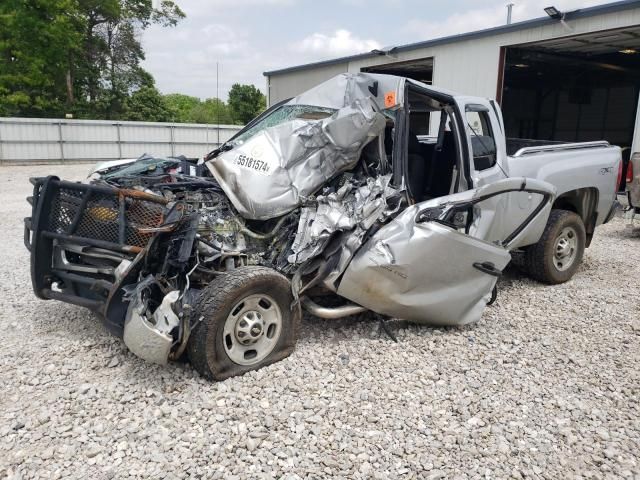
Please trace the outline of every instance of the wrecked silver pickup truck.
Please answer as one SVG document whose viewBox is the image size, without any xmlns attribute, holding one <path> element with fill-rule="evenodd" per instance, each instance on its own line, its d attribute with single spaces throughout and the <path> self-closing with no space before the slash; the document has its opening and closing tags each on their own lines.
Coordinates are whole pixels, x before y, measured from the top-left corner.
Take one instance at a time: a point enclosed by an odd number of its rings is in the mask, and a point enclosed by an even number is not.
<svg viewBox="0 0 640 480">
<path fill-rule="evenodd" d="M 194 367 L 207 378 L 222 379 L 262 367 L 288 356 L 294 350 L 302 308 L 321 318 L 331 319 L 369 311 L 380 318 L 395 317 L 419 323 L 453 326 L 477 321 L 494 293 L 497 279 L 514 254 L 529 275 L 551 284 L 567 281 L 574 274 L 597 226 L 613 215 L 620 150 L 603 142 L 543 146 L 532 141 L 506 140 L 500 110 L 493 100 L 456 95 L 406 78 L 369 74 L 342 74 L 261 114 L 229 141 L 208 155 L 203 168 L 179 169 L 179 159 L 144 160 L 113 168 L 89 183 L 74 183 L 51 177 L 33 179 L 32 216 L 26 220 L 25 243 L 31 252 L 32 283 L 37 296 L 83 306 L 95 311 L 138 357 L 161 364 L 187 353 Z M 431 124 L 437 135 L 426 135 Z"/>
</svg>

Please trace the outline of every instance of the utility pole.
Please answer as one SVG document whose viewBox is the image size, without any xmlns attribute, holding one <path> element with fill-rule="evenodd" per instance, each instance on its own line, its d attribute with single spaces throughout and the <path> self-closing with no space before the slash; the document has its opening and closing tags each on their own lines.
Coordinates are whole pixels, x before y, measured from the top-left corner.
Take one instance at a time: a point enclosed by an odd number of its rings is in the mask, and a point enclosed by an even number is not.
<svg viewBox="0 0 640 480">
<path fill-rule="evenodd" d="M 216 114 L 217 136 L 217 146 L 220 147 L 220 119 L 219 112 L 220 108 L 219 89 L 219 64 L 220 63 L 216 62 L 216 102 L 217 100 L 216 108 Z"/>
</svg>

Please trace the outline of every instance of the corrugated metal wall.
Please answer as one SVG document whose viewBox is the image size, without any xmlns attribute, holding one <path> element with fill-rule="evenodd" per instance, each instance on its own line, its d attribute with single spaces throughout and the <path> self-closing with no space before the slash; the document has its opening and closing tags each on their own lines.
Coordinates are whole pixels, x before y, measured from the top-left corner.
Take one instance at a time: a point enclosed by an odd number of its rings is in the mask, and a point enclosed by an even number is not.
<svg viewBox="0 0 640 480">
<path fill-rule="evenodd" d="M 341 73 L 347 72 L 349 67 L 349 63 L 345 62 L 337 65 L 330 65 L 326 67 L 318 67 L 308 71 L 292 72 L 286 75 L 267 77 L 268 104 L 271 105 L 292 97 L 317 85 Z"/>
<path fill-rule="evenodd" d="M 0 118 L 0 163 L 32 163 L 95 160 L 109 160 L 137 157 L 144 153 L 159 155 L 184 155 L 188 157 L 201 157 L 231 137 L 242 127 L 233 125 L 225 125 L 137 122 L 122 122 L 94 120 L 39 119 L 27 118 Z"/>
<path fill-rule="evenodd" d="M 285 98 L 293 97 L 331 77 L 343 72 L 359 73 L 361 68 L 427 58 L 434 58 L 433 85 L 463 94 L 492 98 L 496 96 L 498 80 L 500 47 L 515 45 L 611 29 L 640 24 L 640 8 L 633 8 L 623 12 L 605 13 L 591 17 L 571 20 L 569 28 L 558 22 L 547 25 L 520 29 L 504 33 L 497 32 L 493 35 L 480 38 L 464 39 L 402 52 L 388 56 L 376 56 L 327 65 L 323 65 L 300 70 L 273 74 L 267 77 L 267 85 L 270 92 L 269 101 L 271 105 Z"/>
</svg>

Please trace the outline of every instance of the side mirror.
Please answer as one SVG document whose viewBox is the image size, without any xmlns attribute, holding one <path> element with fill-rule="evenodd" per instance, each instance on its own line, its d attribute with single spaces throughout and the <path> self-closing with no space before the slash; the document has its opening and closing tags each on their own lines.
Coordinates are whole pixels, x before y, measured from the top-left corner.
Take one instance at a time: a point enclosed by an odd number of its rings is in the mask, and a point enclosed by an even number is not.
<svg viewBox="0 0 640 480">
<path fill-rule="evenodd" d="M 437 207 L 428 208 L 419 212 L 416 219 L 416 223 L 422 223 L 431 221 L 435 221 L 441 219 L 443 215 L 446 210 L 446 206 L 435 206 Z"/>
<path fill-rule="evenodd" d="M 447 205 L 443 205 L 426 209 L 420 212 L 416 220 L 417 223 L 434 222 L 440 223 L 456 230 L 463 229 L 466 231 L 473 217 L 472 206 L 468 204 L 460 205 Z"/>
</svg>

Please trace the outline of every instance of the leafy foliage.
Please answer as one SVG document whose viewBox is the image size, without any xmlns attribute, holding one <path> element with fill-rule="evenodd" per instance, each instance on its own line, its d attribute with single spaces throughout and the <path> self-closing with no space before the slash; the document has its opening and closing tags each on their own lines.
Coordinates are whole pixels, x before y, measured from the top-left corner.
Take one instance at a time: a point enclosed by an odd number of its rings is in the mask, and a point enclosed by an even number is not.
<svg viewBox="0 0 640 480">
<path fill-rule="evenodd" d="M 145 53 L 139 40 L 141 32 L 152 24 L 173 28 L 185 15 L 172 0 L 162 0 L 156 9 L 151 0 L 0 0 L 0 116 L 60 117 L 69 112 L 78 118 L 189 122 L 199 123 L 245 124 L 265 108 L 266 98 L 254 85 L 233 84 L 227 104 L 216 97 L 203 100 L 183 94 L 161 95 L 156 88 L 153 77 L 140 66 Z"/>
<path fill-rule="evenodd" d="M 231 124 L 232 123 L 232 116 L 228 106 L 222 101 L 216 98 L 210 98 L 200 103 L 190 112 L 189 121 L 193 123 L 208 123 Z"/>
<path fill-rule="evenodd" d="M 158 9 L 153 9 L 152 0 L 1 0 L 0 5 L 0 114 L 23 116 L 59 116 L 69 112 L 81 117 L 118 119 L 130 114 L 126 111 L 128 100 L 136 90 L 147 89 L 137 97 L 151 99 L 148 89 L 154 89 L 152 77 L 140 67 L 140 63 L 145 57 L 139 41 L 139 32 L 153 23 L 173 27 L 185 15 L 171 0 L 163 0 Z"/>
<path fill-rule="evenodd" d="M 171 113 L 166 104 L 162 96 L 154 86 L 142 86 L 125 100 L 122 119 L 136 121 L 166 122 L 171 120 Z"/>
<path fill-rule="evenodd" d="M 247 123 L 236 119 L 241 117 L 237 113 L 233 108 L 231 102 L 231 94 L 229 105 L 217 98 L 210 98 L 203 101 L 195 97 L 179 94 L 170 94 L 164 96 L 165 103 L 170 111 L 172 121 L 194 123 L 218 123 L 222 124 Z M 250 87 L 256 90 L 254 86 L 250 85 L 242 85 L 242 87 Z"/>
<path fill-rule="evenodd" d="M 235 123 L 246 124 L 266 108 L 266 97 L 253 85 L 244 85 L 236 83 L 232 85 L 229 95 L 229 106 L 231 110 L 233 119 Z"/>
<path fill-rule="evenodd" d="M 81 42 L 78 20 L 71 12 L 76 3 L 71 0 L 3 0 L 0 4 L 0 114 L 33 116 L 49 114 L 59 115 L 63 112 L 66 99 L 66 74 L 72 57 L 78 53 L 78 46 Z"/>
<path fill-rule="evenodd" d="M 164 101 L 171 114 L 171 121 L 186 123 L 191 122 L 190 115 L 191 110 L 200 104 L 200 99 L 192 96 L 177 93 L 164 95 Z"/>
</svg>

